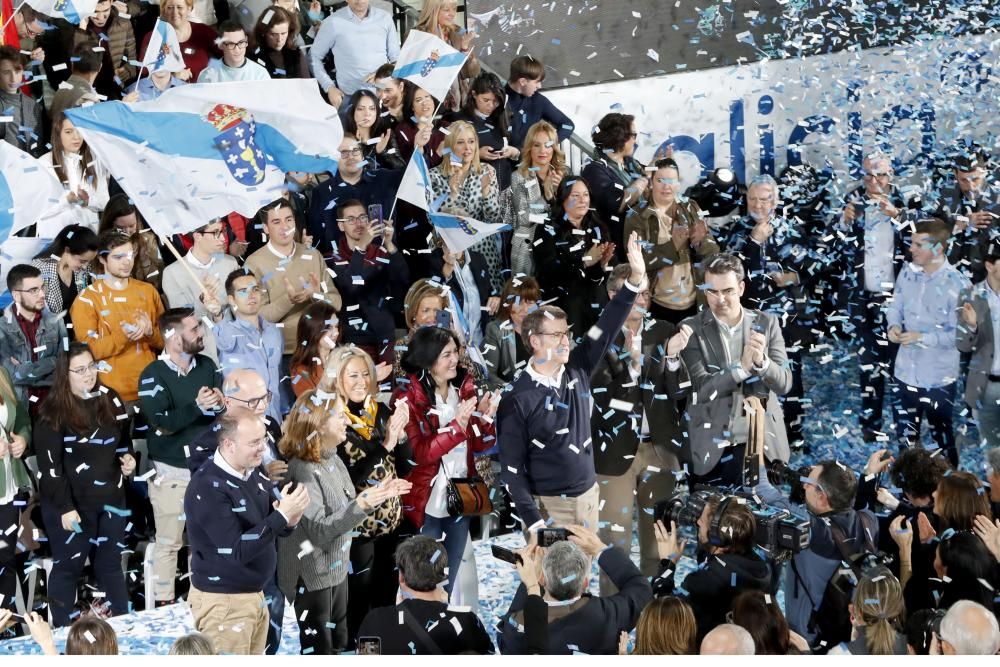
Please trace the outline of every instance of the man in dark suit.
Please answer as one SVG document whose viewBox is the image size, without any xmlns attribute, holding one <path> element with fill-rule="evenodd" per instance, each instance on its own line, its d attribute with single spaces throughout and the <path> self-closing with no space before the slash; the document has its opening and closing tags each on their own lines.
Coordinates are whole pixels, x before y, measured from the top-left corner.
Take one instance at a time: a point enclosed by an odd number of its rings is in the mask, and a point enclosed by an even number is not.
<svg viewBox="0 0 1000 667">
<path fill-rule="evenodd" d="M 642 611 L 652 599 L 652 587 L 622 549 L 604 544 L 595 533 L 579 525 L 569 525 L 570 536 L 567 541 L 559 541 L 546 549 L 533 549 L 534 553 L 543 552 L 539 582 L 548 608 L 547 629 L 548 639 L 546 655 L 570 655 L 576 652 L 594 655 L 617 655 L 620 632 L 629 632 L 634 628 Z M 498 643 L 503 654 L 518 655 L 527 653 L 524 611 L 528 595 L 526 587 L 522 582 L 498 628 Z M 601 571 L 607 574 L 619 592 L 610 596 L 593 597 L 588 592 L 592 558 L 596 558 Z"/>
<path fill-rule="evenodd" d="M 595 465 L 600 493 L 600 536 L 603 541 L 629 551 L 633 529 L 633 508 L 638 505 L 641 568 L 645 576 L 657 575 L 658 557 L 652 510 L 655 504 L 671 495 L 674 484 L 672 472 L 679 469 L 677 454 L 685 437 L 677 401 L 685 392 L 682 386 L 691 386 L 678 355 L 687 343 L 691 328 L 676 329 L 673 323 L 646 318 L 652 298 L 647 286 L 637 295 L 623 328 L 595 370 L 591 379 L 595 408 L 592 414 Z M 632 274 L 628 264 L 619 264 L 613 271 L 607 283 L 609 298 L 613 298 Z M 611 592 L 608 577 L 601 575 L 601 591 L 605 596 Z"/>
<path fill-rule="evenodd" d="M 898 345 L 888 341 L 885 314 L 886 305 L 891 296 L 896 277 L 902 269 L 908 246 L 909 228 L 903 224 L 909 218 L 915 219 L 899 191 L 893 184 L 894 174 L 889 157 L 878 152 L 863 159 L 863 184 L 848 193 L 842 219 L 844 230 L 839 260 L 842 264 L 842 289 L 838 300 L 850 319 L 843 332 L 860 343 L 859 355 L 862 395 L 862 408 L 860 419 L 865 442 L 889 439 L 881 430 L 886 379 L 892 376 Z"/>
<path fill-rule="evenodd" d="M 957 346 L 960 351 L 971 355 L 965 389 L 965 400 L 977 419 L 980 441 L 985 440 L 990 447 L 1000 447 L 1000 359 L 994 346 L 996 333 L 995 323 L 1000 316 L 1000 244 L 992 243 L 985 252 L 986 277 L 961 296 L 959 300 L 961 304 L 957 329 Z"/>
<path fill-rule="evenodd" d="M 952 226 L 952 244 L 948 256 L 949 262 L 971 278 L 973 283 L 979 283 L 987 277 L 986 252 L 988 246 L 1000 236 L 1000 184 L 989 178 L 987 156 L 982 150 L 962 153 L 954 159 L 953 168 L 955 184 L 942 193 L 935 216 L 945 220 Z"/>
<path fill-rule="evenodd" d="M 749 433 L 749 422 L 743 406 L 745 396 L 757 396 L 765 403 L 764 432 L 764 448 L 768 459 L 788 460 L 789 450 L 782 409 L 777 397 L 787 393 L 793 384 L 778 319 L 772 315 L 743 307 L 739 301 L 746 288 L 743 264 L 734 256 L 720 253 L 705 261 L 705 290 L 709 308 L 682 322 L 693 330 L 682 356 L 693 386 L 688 406 L 690 446 L 685 457 L 693 483 L 735 486 L 743 486 L 744 460 Z"/>
</svg>

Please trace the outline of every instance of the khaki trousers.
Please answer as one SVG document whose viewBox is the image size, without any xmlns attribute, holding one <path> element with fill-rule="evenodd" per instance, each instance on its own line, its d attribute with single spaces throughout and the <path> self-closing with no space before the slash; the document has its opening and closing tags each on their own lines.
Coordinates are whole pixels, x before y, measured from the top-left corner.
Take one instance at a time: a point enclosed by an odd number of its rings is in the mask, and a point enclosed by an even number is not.
<svg viewBox="0 0 1000 667">
<path fill-rule="evenodd" d="M 184 497 L 189 481 L 170 479 L 157 483 L 155 478 L 148 485 L 150 499 L 154 516 L 156 536 L 154 552 L 154 597 L 156 601 L 173 601 L 175 597 L 175 583 L 178 553 L 183 544 L 184 528 L 183 511 Z"/>
<path fill-rule="evenodd" d="M 571 524 L 578 524 L 593 530 L 597 530 L 599 515 L 598 509 L 599 497 L 598 484 L 595 484 L 592 488 L 577 497 L 549 496 L 533 496 L 534 500 L 542 516 L 548 523 L 551 517 L 553 527 L 565 527 Z"/>
<path fill-rule="evenodd" d="M 266 643 L 269 619 L 268 609 L 263 592 L 234 594 L 213 593 L 200 591 L 191 585 L 188 601 L 194 618 L 195 629 L 211 639 L 218 654 L 259 655 L 264 653 Z"/>
<path fill-rule="evenodd" d="M 639 519 L 638 530 L 640 553 L 640 569 L 645 576 L 653 576 L 658 574 L 659 559 L 654 529 L 652 510 L 656 503 L 668 498 L 673 491 L 674 478 L 670 471 L 678 469 L 678 460 L 671 455 L 662 456 L 657 448 L 648 443 L 640 443 L 630 468 L 621 476 L 597 475 L 600 492 L 600 535 L 603 543 L 618 546 L 630 554 L 633 530 L 633 512 L 636 505 Z M 601 572 L 601 596 L 614 594 L 617 590 Z"/>
</svg>

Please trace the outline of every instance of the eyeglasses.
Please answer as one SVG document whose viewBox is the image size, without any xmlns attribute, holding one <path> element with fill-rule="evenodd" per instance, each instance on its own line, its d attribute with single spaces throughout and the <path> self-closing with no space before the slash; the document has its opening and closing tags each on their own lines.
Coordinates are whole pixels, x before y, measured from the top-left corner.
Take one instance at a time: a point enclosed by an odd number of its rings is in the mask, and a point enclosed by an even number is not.
<svg viewBox="0 0 1000 667">
<path fill-rule="evenodd" d="M 571 330 L 567 330 L 562 332 L 536 332 L 536 335 L 555 337 L 559 343 L 564 339 L 568 341 L 571 334 Z"/>
<path fill-rule="evenodd" d="M 865 172 L 863 177 L 867 179 L 870 178 L 887 178 L 891 176 L 891 172 Z"/>
<path fill-rule="evenodd" d="M 236 43 L 225 41 L 221 42 L 221 46 L 226 49 L 233 50 L 246 48 L 248 45 L 248 39 L 244 39 Z"/>
<path fill-rule="evenodd" d="M 260 286 L 255 284 L 250 286 L 243 288 L 235 290 L 235 294 L 241 298 L 245 299 L 252 294 L 259 294 L 261 290 Z"/>
<path fill-rule="evenodd" d="M 37 30 L 32 27 L 32 23 L 25 22 L 24 27 L 26 35 L 29 39 L 34 39 L 40 36 L 44 31 L 44 29 L 39 29 Z"/>
<path fill-rule="evenodd" d="M 26 293 L 33 295 L 38 295 L 43 293 L 44 289 L 42 286 L 38 286 L 28 289 L 17 289 L 11 290 L 15 292 Z"/>
<path fill-rule="evenodd" d="M 359 146 L 355 146 L 350 148 L 342 149 L 340 152 L 342 156 L 351 155 L 359 156 L 363 155 L 363 149 Z"/>
<path fill-rule="evenodd" d="M 350 224 L 367 224 L 370 220 L 368 215 L 364 214 L 363 215 L 353 216 L 347 216 L 340 221 Z"/>
<path fill-rule="evenodd" d="M 630 132 L 628 136 L 634 139 L 638 137 L 638 133 L 633 131 L 634 132 Z"/>
<path fill-rule="evenodd" d="M 229 396 L 234 400 L 244 403 L 252 410 L 256 409 L 261 405 L 261 401 L 268 405 L 272 397 L 272 392 L 269 390 L 264 396 L 248 399 L 241 399 L 234 396 Z"/>
<path fill-rule="evenodd" d="M 77 375 L 84 375 L 93 372 L 97 371 L 97 364 L 93 362 L 86 366 L 77 368 L 70 368 L 68 371 Z"/>
<path fill-rule="evenodd" d="M 218 239 L 224 238 L 225 234 L 225 228 L 220 228 L 216 230 L 203 230 L 198 233 L 205 235 L 209 235 L 213 236 Z"/>
</svg>

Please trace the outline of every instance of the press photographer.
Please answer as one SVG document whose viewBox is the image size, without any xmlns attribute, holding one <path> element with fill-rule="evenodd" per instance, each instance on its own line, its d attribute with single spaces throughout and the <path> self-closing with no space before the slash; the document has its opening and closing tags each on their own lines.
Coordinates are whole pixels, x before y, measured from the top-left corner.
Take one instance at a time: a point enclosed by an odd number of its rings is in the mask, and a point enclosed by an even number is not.
<svg viewBox="0 0 1000 667">
<path fill-rule="evenodd" d="M 712 629 L 725 622 L 735 597 L 745 590 L 756 590 L 775 595 L 779 582 L 776 567 L 755 552 L 756 520 L 746 499 L 703 491 L 686 498 L 687 505 L 700 505 L 702 509 L 696 520 L 697 537 L 699 552 L 707 557 L 700 568 L 691 573 L 684 579 L 682 587 L 686 592 L 697 622 L 699 642 Z M 670 529 L 666 528 L 663 520 L 656 520 L 655 530 L 660 561 L 660 573 L 652 582 L 654 596 L 661 597 L 675 594 L 675 571 L 686 541 L 678 542 L 680 528 L 676 518 L 669 521 Z M 680 511 L 669 514 L 684 520 L 690 513 Z M 706 497 L 703 503 L 698 502 L 701 497 Z"/>
<path fill-rule="evenodd" d="M 853 510 L 859 481 L 851 469 L 837 460 L 825 460 L 812 467 L 807 477 L 801 479 L 804 486 L 804 502 L 810 521 L 810 547 L 794 555 L 785 571 L 785 600 L 786 616 L 791 630 L 805 637 L 816 652 L 824 653 L 834 646 L 851 638 L 848 607 L 855 586 L 849 582 L 860 580 L 860 563 L 863 556 L 876 553 L 878 541 L 878 521 L 869 510 Z M 755 489 L 757 496 L 770 507 L 791 509 L 794 504 L 767 480 L 763 448 L 759 452 L 759 482 Z M 842 560 L 852 564 L 848 572 L 840 569 Z"/>
</svg>

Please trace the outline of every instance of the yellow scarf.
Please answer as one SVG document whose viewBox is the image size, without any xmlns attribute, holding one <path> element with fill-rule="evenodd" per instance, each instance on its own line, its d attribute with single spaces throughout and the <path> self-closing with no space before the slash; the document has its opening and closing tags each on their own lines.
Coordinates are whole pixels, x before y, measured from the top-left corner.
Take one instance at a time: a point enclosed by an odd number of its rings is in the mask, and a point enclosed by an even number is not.
<svg viewBox="0 0 1000 667">
<path fill-rule="evenodd" d="M 349 420 L 351 427 L 366 441 L 371 439 L 379 406 L 370 394 L 365 401 L 364 408 L 360 416 L 356 416 L 346 409 L 345 413 Z"/>
</svg>

